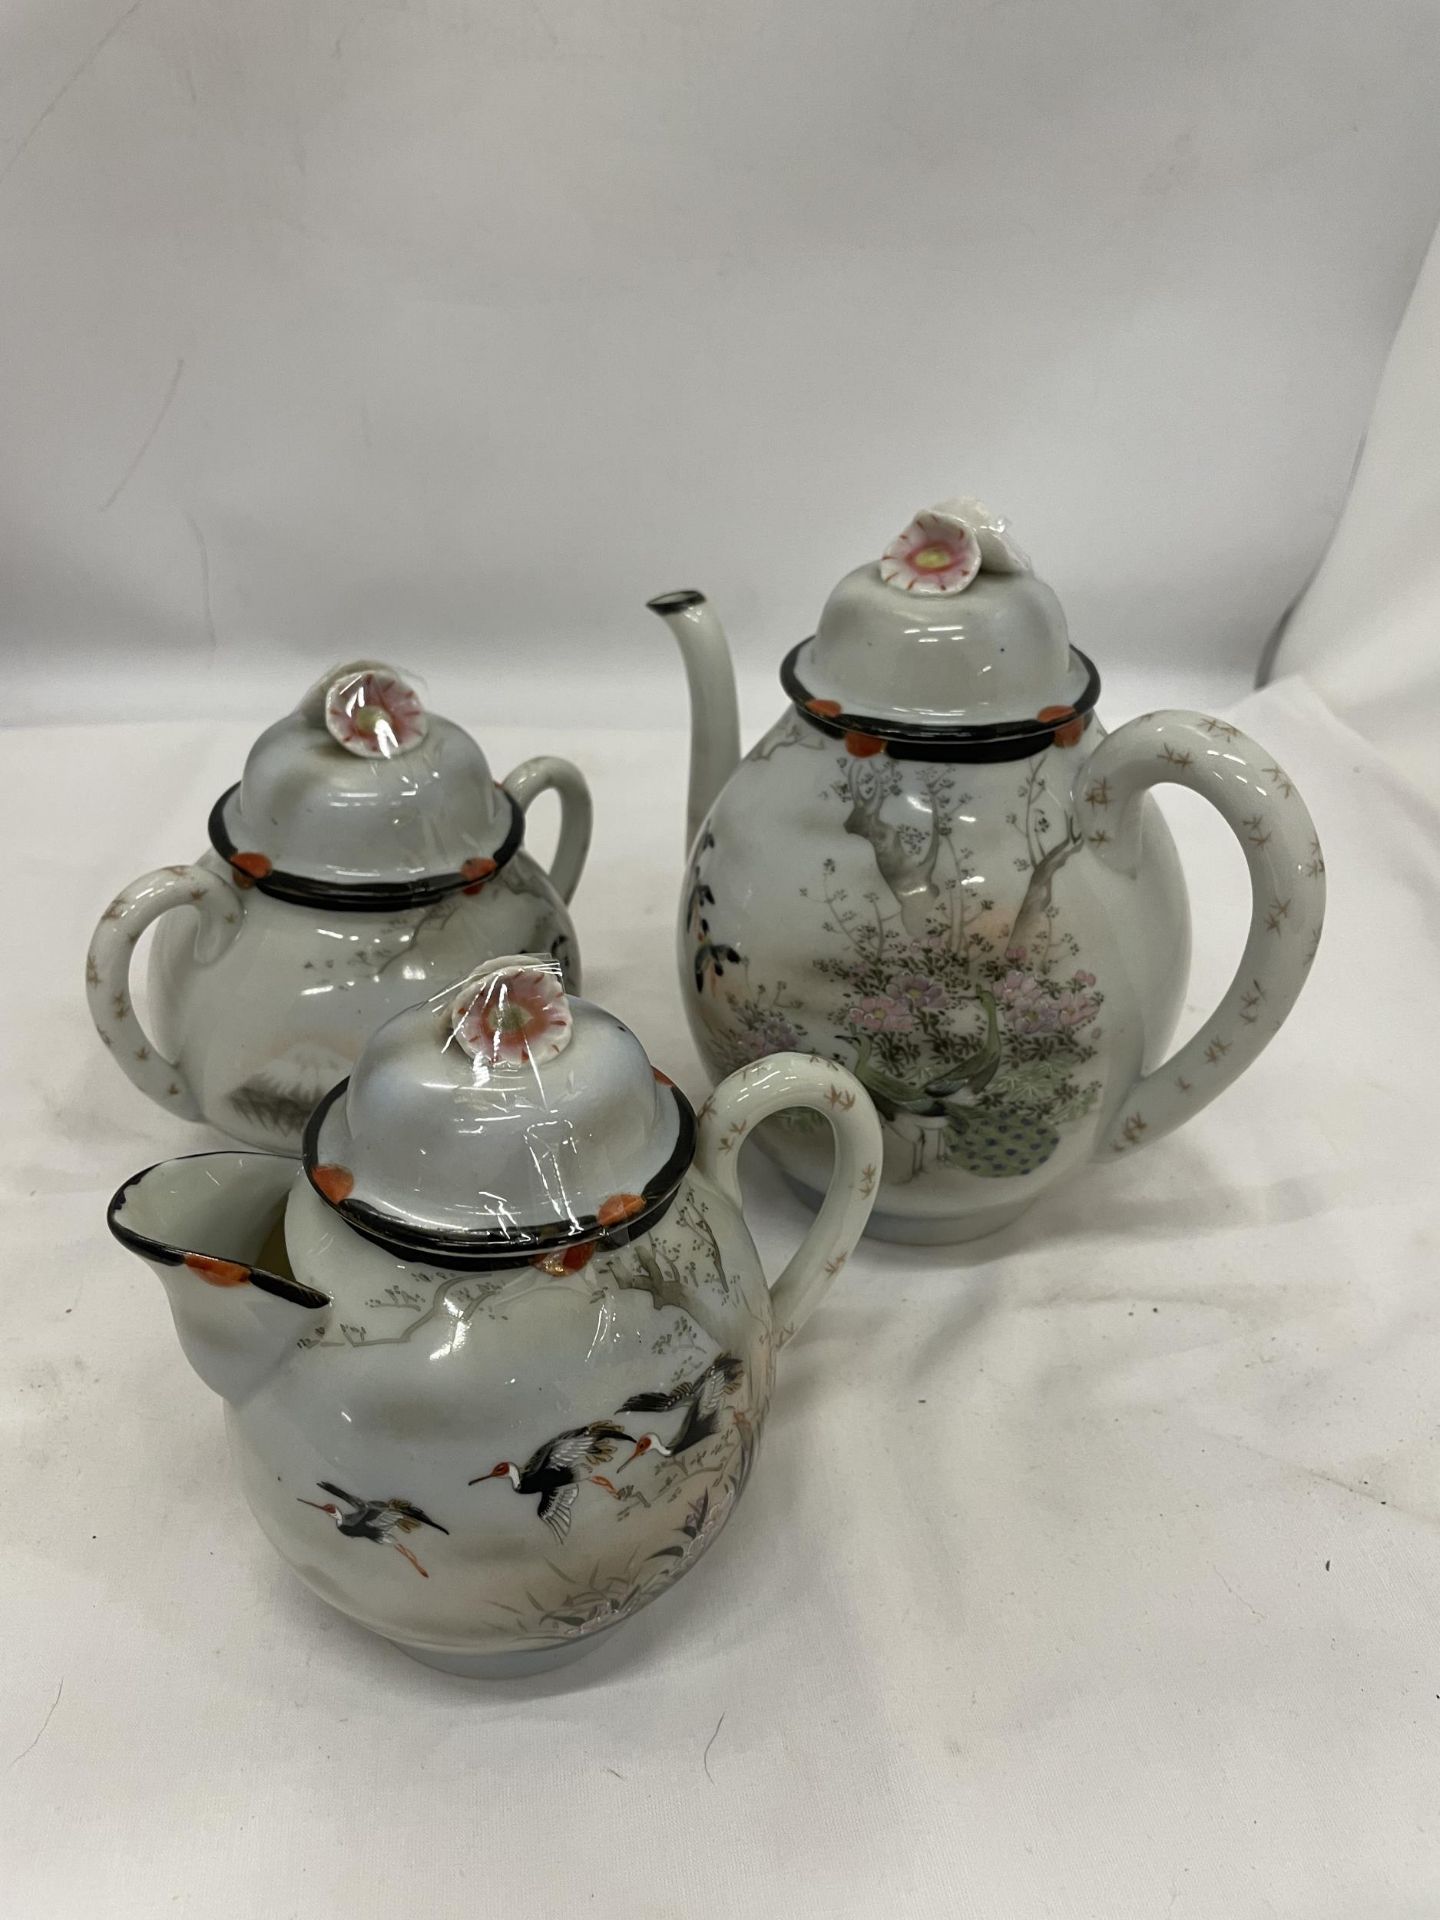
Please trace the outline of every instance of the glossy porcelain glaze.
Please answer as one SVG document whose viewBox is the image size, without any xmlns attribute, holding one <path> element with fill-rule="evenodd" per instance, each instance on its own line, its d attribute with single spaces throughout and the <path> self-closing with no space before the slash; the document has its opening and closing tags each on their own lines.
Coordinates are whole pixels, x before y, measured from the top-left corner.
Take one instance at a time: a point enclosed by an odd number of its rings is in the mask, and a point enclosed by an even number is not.
<svg viewBox="0 0 1440 1920">
<path fill-rule="evenodd" d="M 100 1037 L 132 1081 L 161 1105 L 257 1146 L 297 1147 L 311 1107 L 349 1068 L 365 1038 L 389 1017 L 501 952 L 545 950 L 561 964 L 569 986 L 581 981 L 567 904 L 583 868 L 590 832 L 590 800 L 582 778 L 569 763 L 545 757 L 526 762 L 497 787 L 475 742 L 449 721 L 425 713 L 416 696 L 390 669 L 359 662 L 330 676 L 255 744 L 242 782 L 219 800 L 211 818 L 212 847 L 197 862 L 147 873 L 122 890 L 105 910 L 86 957 L 89 1004 Z M 544 791 L 557 790 L 563 807 L 560 841 L 549 875 L 522 848 L 525 810 Z M 129 977 L 132 952 L 144 928 L 158 920 L 148 972 L 152 1034 L 135 1018 Z"/>
<path fill-rule="evenodd" d="M 996 518 L 967 501 L 918 517 L 877 565 L 856 570 L 831 596 L 815 638 L 794 651 L 783 676 L 793 704 L 726 779 L 728 652 L 701 595 L 669 595 L 655 605 L 679 637 L 698 703 L 692 789 L 695 835 L 678 931 L 682 982 L 696 1043 L 717 1075 L 775 1049 L 799 1048 L 847 1065 L 871 1093 L 885 1125 L 884 1176 L 869 1230 L 893 1239 L 947 1241 L 994 1231 L 1094 1158 L 1130 1152 L 1182 1123 L 1247 1067 L 1289 1013 L 1313 957 L 1324 913 L 1323 861 L 1308 812 L 1285 771 L 1231 724 L 1180 711 L 1148 715 L 1107 737 L 1093 712 L 1099 676 L 1069 645 L 1059 607 Z M 1190 914 L 1173 842 L 1145 789 L 1165 779 L 1204 795 L 1231 824 L 1247 856 L 1254 896 L 1250 935 L 1233 986 L 1200 1035 L 1161 1066 L 1185 994 Z M 767 1128 L 763 1144 L 804 1192 L 821 1188 L 829 1149 L 806 1115 Z"/>
<path fill-rule="evenodd" d="M 777 1057 L 747 1067 L 713 1095 L 690 1165 L 631 1174 L 649 1211 L 599 1195 L 617 1167 L 640 1167 L 648 1142 L 673 1161 L 674 1129 L 695 1140 L 689 1107 L 610 1016 L 577 1001 L 575 1048 L 516 1083 L 482 1069 L 468 1085 L 451 1049 L 432 1095 L 412 1094 L 409 1125 L 452 1135 L 447 1107 L 472 1147 L 469 1176 L 407 1176 L 381 1125 L 405 1058 L 418 1065 L 428 1039 L 415 1020 L 351 1101 L 339 1135 L 316 1122 L 303 1168 L 287 1157 L 230 1152 L 170 1162 L 134 1177 L 111 1203 L 111 1227 L 164 1281 L 186 1357 L 224 1401 L 232 1451 L 250 1505 L 270 1541 L 311 1588 L 340 1610 L 428 1663 L 462 1675 L 503 1676 L 565 1661 L 670 1588 L 716 1538 L 750 1477 L 770 1400 L 776 1350 L 818 1302 L 861 1233 L 876 1181 L 879 1129 L 863 1093 L 846 1074 L 804 1057 Z M 827 1118 L 837 1146 L 834 1179 L 825 1206 L 772 1292 L 740 1215 L 737 1164 L 743 1140 L 766 1117 L 797 1106 Z M 388 1209 L 379 1231 L 470 1233 L 473 1250 L 510 1217 L 515 1248 L 441 1260 L 403 1253 L 357 1230 L 345 1208 L 367 1195 Z M 546 1166 L 561 1134 L 576 1187 L 533 1216 L 539 1190 L 523 1164 L 534 1141 Z M 353 1169 L 318 1157 L 338 1137 L 352 1150 Z M 599 1060 L 611 1061 L 604 1086 L 589 1078 Z M 527 1252 L 537 1229 L 551 1243 Z"/>
</svg>

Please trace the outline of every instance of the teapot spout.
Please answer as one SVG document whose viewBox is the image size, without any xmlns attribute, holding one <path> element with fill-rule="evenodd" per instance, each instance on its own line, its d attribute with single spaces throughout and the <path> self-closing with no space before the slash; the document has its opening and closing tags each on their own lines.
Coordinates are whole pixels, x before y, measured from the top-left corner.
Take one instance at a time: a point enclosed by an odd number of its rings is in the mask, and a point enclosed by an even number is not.
<svg viewBox="0 0 1440 1920">
<path fill-rule="evenodd" d="M 686 829 L 687 852 L 691 848 L 708 812 L 740 758 L 738 702 L 733 666 L 725 634 L 705 595 L 689 589 L 665 593 L 647 602 L 648 608 L 663 619 L 677 639 L 687 675 L 692 713 L 691 750 Z"/>
<path fill-rule="evenodd" d="M 233 1405 L 246 1400 L 315 1316 L 330 1306 L 329 1296 L 295 1279 L 285 1248 L 283 1214 L 300 1162 L 288 1156 L 233 1151 L 201 1154 L 159 1163 L 131 1177 L 112 1198 L 106 1220 L 114 1237 L 149 1265 L 165 1287 L 182 1349 L 201 1380 Z"/>
</svg>

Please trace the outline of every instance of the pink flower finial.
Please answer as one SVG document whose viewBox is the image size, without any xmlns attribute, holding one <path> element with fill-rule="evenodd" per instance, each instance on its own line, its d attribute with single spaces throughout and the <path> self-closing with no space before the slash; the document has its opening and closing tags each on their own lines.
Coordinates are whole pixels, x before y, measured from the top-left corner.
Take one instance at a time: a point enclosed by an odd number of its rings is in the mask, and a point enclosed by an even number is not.
<svg viewBox="0 0 1440 1920">
<path fill-rule="evenodd" d="M 981 549 L 973 531 L 963 520 L 951 514 L 930 510 L 919 513 L 884 552 L 879 564 L 881 579 L 906 591 L 927 594 L 955 594 L 972 584 L 981 567 Z"/>
<path fill-rule="evenodd" d="M 358 664 L 341 670 L 324 686 L 323 715 L 326 729 L 339 745 L 360 757 L 394 758 L 419 744 L 428 730 L 428 719 L 417 693 L 391 669 L 380 665 Z"/>
<path fill-rule="evenodd" d="M 928 594 L 954 594 L 966 590 L 982 570 L 989 573 L 1021 573 L 1031 571 L 1029 559 L 1011 537 L 1007 520 L 971 497 L 951 499 L 918 514 L 887 549 L 878 565 L 882 581 L 907 591 Z"/>
<path fill-rule="evenodd" d="M 572 1038 L 572 1016 L 558 968 L 530 961 L 488 967 L 481 977 L 467 981 L 451 1003 L 449 1029 L 468 1055 L 494 1069 L 544 1065 L 562 1053 Z"/>
</svg>

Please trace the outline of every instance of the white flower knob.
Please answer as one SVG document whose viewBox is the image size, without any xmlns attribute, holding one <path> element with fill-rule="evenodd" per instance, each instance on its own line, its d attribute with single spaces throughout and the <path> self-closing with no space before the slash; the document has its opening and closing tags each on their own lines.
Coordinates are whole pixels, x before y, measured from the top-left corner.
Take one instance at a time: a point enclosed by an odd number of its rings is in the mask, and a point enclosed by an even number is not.
<svg viewBox="0 0 1440 1920">
<path fill-rule="evenodd" d="M 1007 522 L 973 498 L 951 499 L 918 514 L 880 557 L 879 568 L 881 580 L 909 592 L 933 595 L 957 594 L 969 587 L 980 572 L 1013 573 L 1031 571 L 1028 557 L 1011 539 Z"/>
<path fill-rule="evenodd" d="M 467 1054 L 495 1070 L 543 1065 L 557 1057 L 569 1045 L 572 1035 L 572 1016 L 558 966 L 527 960 L 494 964 L 465 982 L 450 1005 L 449 1030 Z"/>
<path fill-rule="evenodd" d="M 428 730 L 428 719 L 417 693 L 393 669 L 376 663 L 356 663 L 338 670 L 324 685 L 323 716 L 326 729 L 337 743 L 358 757 L 393 758 L 419 744 Z"/>
</svg>

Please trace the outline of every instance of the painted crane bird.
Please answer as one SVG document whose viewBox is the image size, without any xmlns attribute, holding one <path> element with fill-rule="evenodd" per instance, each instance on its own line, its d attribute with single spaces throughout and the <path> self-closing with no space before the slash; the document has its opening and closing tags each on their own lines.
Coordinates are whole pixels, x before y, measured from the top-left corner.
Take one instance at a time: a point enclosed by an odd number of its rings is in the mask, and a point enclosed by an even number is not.
<svg viewBox="0 0 1440 1920">
<path fill-rule="evenodd" d="M 333 1497 L 330 1502 L 319 1503 L 301 1498 L 300 1502 L 334 1517 L 338 1532 L 347 1538 L 368 1540 L 392 1546 L 424 1577 L 429 1578 L 427 1570 L 410 1549 L 393 1536 L 397 1533 L 408 1533 L 423 1525 L 448 1535 L 449 1530 L 411 1502 L 402 1499 L 362 1500 L 331 1483 L 321 1482 L 319 1488 Z"/>
<path fill-rule="evenodd" d="M 470 1480 L 470 1486 L 495 1478 L 508 1478 L 518 1495 L 539 1495 L 537 1513 L 561 1542 L 567 1537 L 581 1481 L 588 1481 L 619 1498 L 618 1488 L 594 1469 L 611 1461 L 620 1441 L 634 1445 L 634 1437 L 612 1421 L 600 1420 L 582 1428 L 564 1431 L 538 1448 L 521 1468 L 508 1461 L 500 1461 L 487 1473 Z"/>
<path fill-rule="evenodd" d="M 718 1429 L 727 1399 L 736 1393 L 743 1377 L 743 1365 L 735 1355 L 723 1353 L 692 1381 L 680 1385 L 669 1392 L 643 1392 L 623 1402 L 620 1412 L 667 1412 L 684 1405 L 687 1414 L 668 1446 L 654 1433 L 645 1433 L 636 1443 L 630 1461 L 652 1450 L 664 1457 L 676 1456 L 713 1435 Z"/>
</svg>

